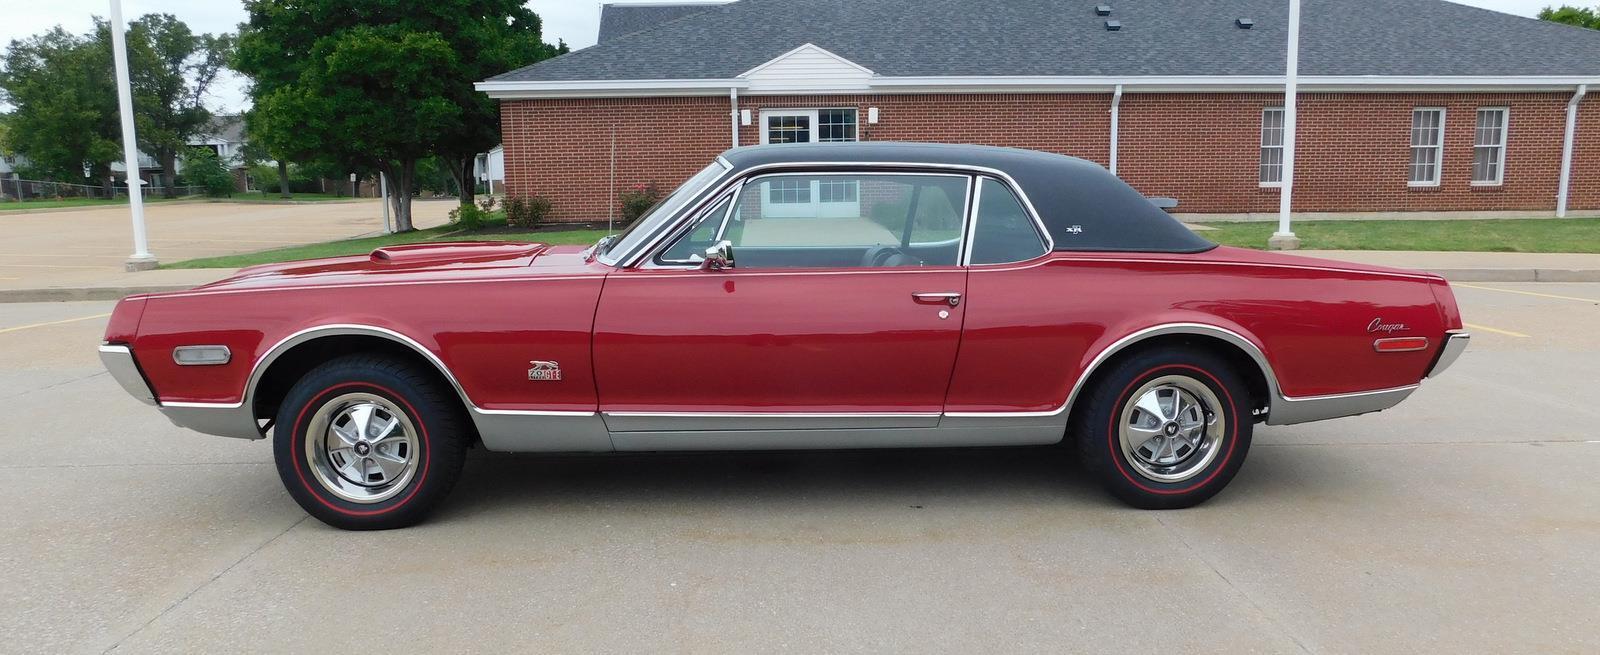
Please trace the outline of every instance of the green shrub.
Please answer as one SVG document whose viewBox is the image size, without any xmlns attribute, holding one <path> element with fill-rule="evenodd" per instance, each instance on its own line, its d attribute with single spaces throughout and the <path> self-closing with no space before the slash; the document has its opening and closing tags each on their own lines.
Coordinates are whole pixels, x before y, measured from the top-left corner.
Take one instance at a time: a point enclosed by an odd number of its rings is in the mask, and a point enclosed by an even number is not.
<svg viewBox="0 0 1600 655">
<path fill-rule="evenodd" d="M 529 229 L 536 227 L 547 219 L 552 210 L 552 203 L 548 198 L 538 195 L 531 196 L 507 196 L 504 201 L 506 218 L 509 225 L 520 228 Z"/>
<path fill-rule="evenodd" d="M 624 191 L 620 196 L 622 225 L 630 224 L 645 214 L 659 202 L 662 195 L 658 186 L 653 183 L 635 185 Z"/>
<path fill-rule="evenodd" d="M 448 215 L 451 223 L 464 230 L 471 231 L 479 230 L 486 226 L 492 218 L 491 213 L 470 205 L 461 205 L 451 210 Z"/>
<path fill-rule="evenodd" d="M 184 155 L 184 168 L 182 177 L 191 185 L 202 187 L 209 197 L 224 197 L 231 196 L 234 190 L 234 176 L 224 165 L 212 149 L 200 147 L 201 148 L 190 148 Z"/>
</svg>

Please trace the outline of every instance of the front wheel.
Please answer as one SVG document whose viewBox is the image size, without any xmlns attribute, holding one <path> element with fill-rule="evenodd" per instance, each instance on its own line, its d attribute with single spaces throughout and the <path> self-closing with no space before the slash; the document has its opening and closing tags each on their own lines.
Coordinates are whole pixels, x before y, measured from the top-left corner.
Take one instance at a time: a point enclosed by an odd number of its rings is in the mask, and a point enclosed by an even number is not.
<svg viewBox="0 0 1600 655">
<path fill-rule="evenodd" d="M 448 493 L 461 472 L 466 444 L 465 419 L 454 394 L 434 378 L 402 361 L 376 356 L 356 355 L 335 359 L 312 370 L 291 388 L 277 414 L 274 432 L 274 451 L 277 470 L 288 492 L 304 510 L 330 526 L 352 530 L 389 529 L 415 524 Z"/>
<path fill-rule="evenodd" d="M 1250 447 L 1253 425 L 1247 388 L 1236 372 L 1222 359 L 1205 352 L 1179 348 L 1155 348 L 1121 360 L 1097 380 L 1084 402 L 1082 415 L 1075 417 L 1073 428 L 1083 462 L 1113 495 L 1135 507 L 1150 509 L 1173 509 L 1194 506 L 1219 493 L 1237 473 Z"/>
</svg>

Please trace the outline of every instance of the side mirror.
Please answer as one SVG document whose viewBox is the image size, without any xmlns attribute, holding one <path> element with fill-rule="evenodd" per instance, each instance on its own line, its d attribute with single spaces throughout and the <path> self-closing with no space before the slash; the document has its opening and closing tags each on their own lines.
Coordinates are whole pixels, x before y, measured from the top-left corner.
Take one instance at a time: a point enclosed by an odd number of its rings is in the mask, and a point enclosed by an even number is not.
<svg viewBox="0 0 1600 655">
<path fill-rule="evenodd" d="M 713 271 L 733 268 L 735 264 L 732 242 L 727 240 L 723 240 L 704 250 L 704 258 L 700 266 L 701 270 L 708 270 Z"/>
</svg>

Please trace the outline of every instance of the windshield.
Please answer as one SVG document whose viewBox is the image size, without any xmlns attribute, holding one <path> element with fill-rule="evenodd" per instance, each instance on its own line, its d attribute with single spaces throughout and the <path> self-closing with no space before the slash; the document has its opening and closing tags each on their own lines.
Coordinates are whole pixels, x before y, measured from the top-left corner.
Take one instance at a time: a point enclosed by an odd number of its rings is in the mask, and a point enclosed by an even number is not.
<svg viewBox="0 0 1600 655">
<path fill-rule="evenodd" d="M 609 265 L 615 265 L 622 254 L 629 252 L 650 236 L 662 223 L 674 214 L 700 191 L 730 169 L 719 159 L 698 172 L 619 234 L 597 257 L 600 262 Z"/>
</svg>

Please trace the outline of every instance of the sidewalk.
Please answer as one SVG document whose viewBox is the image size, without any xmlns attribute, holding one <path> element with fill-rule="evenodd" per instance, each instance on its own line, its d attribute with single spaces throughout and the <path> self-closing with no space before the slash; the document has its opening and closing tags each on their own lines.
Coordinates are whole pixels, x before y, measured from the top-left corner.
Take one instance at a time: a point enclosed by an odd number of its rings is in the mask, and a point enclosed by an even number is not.
<svg viewBox="0 0 1600 655">
<path fill-rule="evenodd" d="M 1309 250 L 1293 253 L 1310 257 L 1427 271 L 1439 274 L 1454 282 L 1600 282 L 1600 254 L 1461 253 L 1451 252 L 1375 251 L 1321 251 Z M 186 289 L 232 275 L 236 269 L 168 269 L 131 273 L 97 267 L 92 270 L 53 275 L 49 284 L 25 285 L 13 280 L 0 279 L 0 302 L 22 302 L 114 300 L 133 294 Z"/>
</svg>

